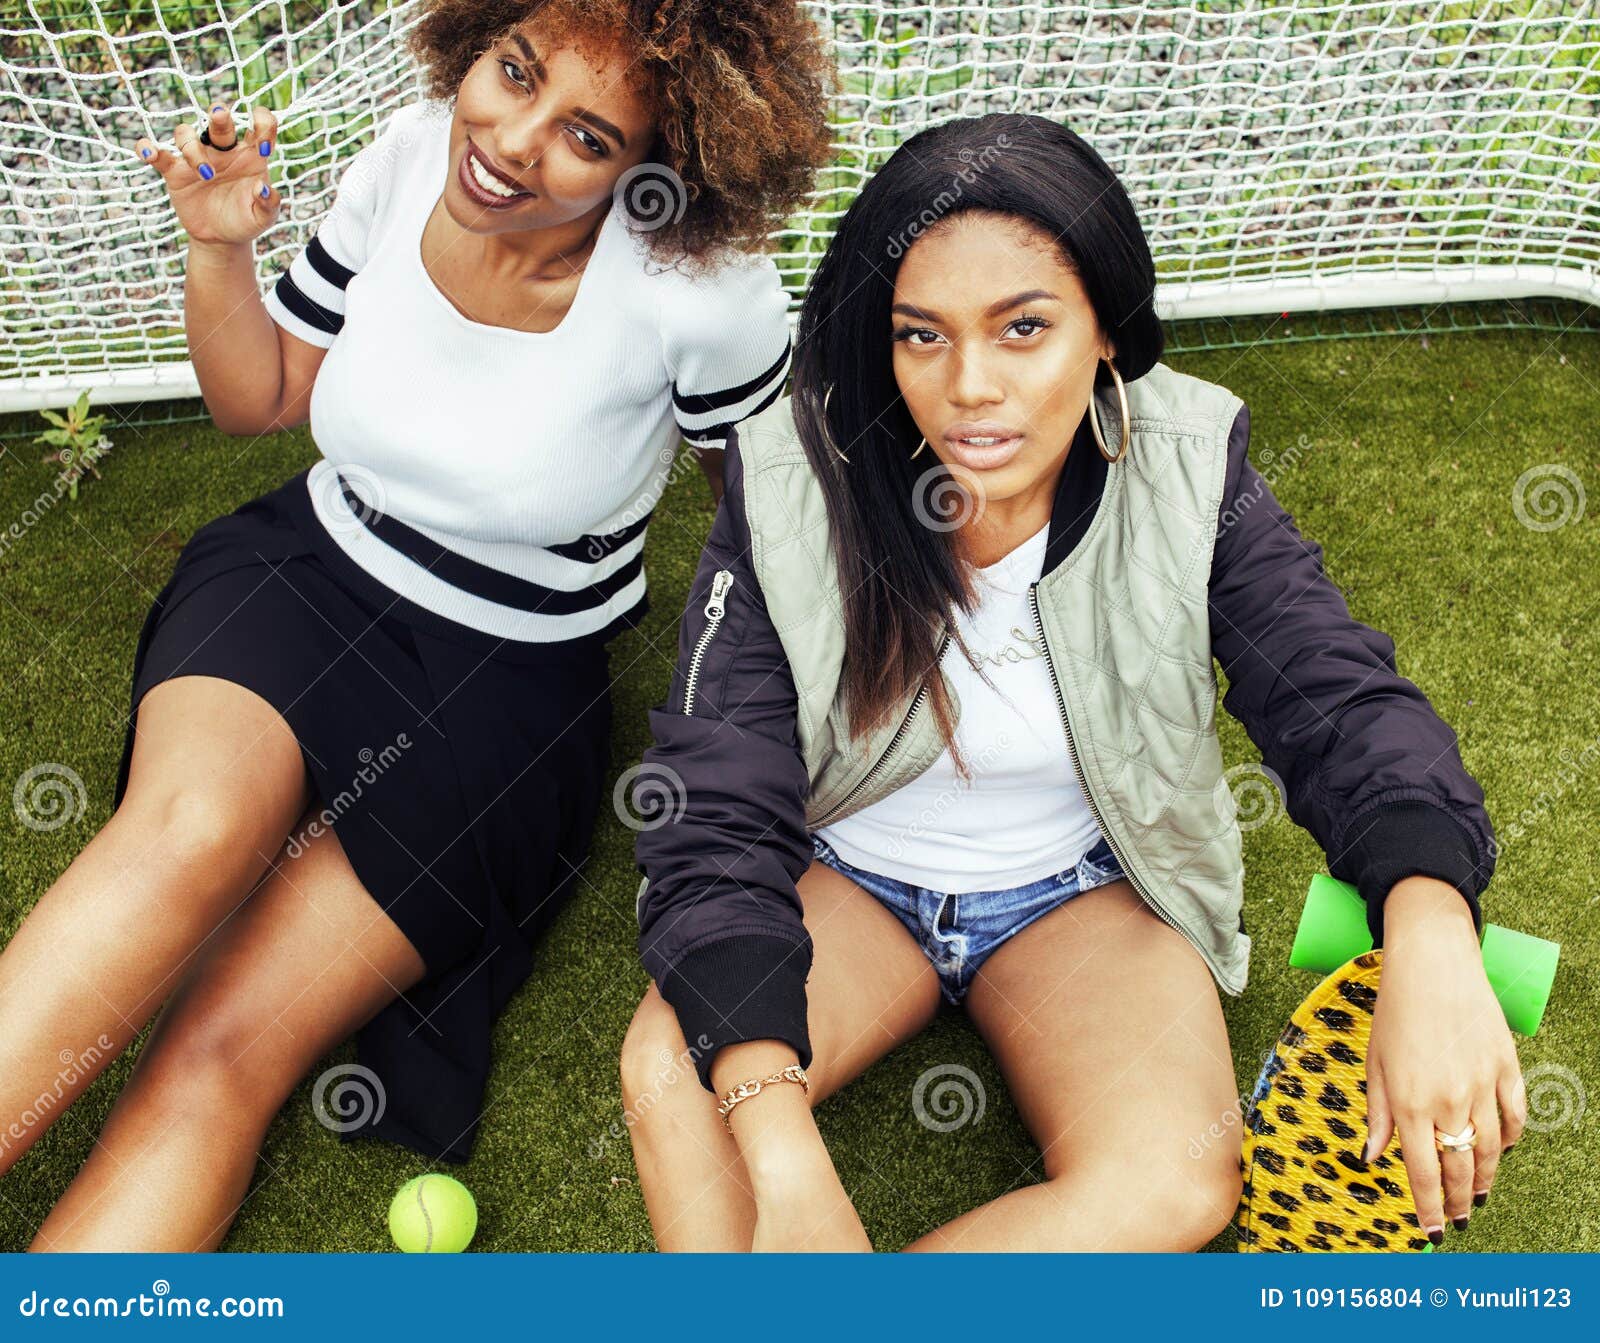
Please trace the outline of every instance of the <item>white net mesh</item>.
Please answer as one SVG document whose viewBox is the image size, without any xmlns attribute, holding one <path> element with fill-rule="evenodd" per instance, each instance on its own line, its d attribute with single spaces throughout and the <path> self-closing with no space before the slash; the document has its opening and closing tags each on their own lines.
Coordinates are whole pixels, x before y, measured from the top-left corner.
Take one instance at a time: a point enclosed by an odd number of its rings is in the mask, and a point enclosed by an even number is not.
<svg viewBox="0 0 1600 1343">
<path fill-rule="evenodd" d="M 1127 182 L 1158 258 L 1160 312 L 1178 317 L 1544 295 L 1600 302 L 1600 18 L 1594 0 L 1518 0 L 1514 3 L 1091 3 L 1014 4 L 996 0 L 808 0 L 834 45 L 842 80 L 834 104 L 836 164 L 777 240 L 786 281 L 797 296 L 858 186 L 909 133 L 946 118 L 1014 108 L 1060 118 L 1087 138 Z M 242 116 L 257 103 L 279 111 L 283 215 L 258 245 L 263 285 L 297 252 L 330 202 L 342 165 L 421 84 L 401 41 L 419 0 L 0 0 L 0 410 L 62 404 L 87 387 L 97 403 L 196 393 L 182 331 L 183 239 L 159 178 L 131 150 L 142 133 L 170 144 L 173 126 L 220 101 Z"/>
</svg>

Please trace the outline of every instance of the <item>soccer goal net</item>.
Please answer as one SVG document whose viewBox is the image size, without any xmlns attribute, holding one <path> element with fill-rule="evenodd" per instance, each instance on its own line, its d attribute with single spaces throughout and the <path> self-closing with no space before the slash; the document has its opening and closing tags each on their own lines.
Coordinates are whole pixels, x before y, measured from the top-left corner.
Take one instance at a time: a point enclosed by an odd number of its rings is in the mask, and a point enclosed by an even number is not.
<svg viewBox="0 0 1600 1343">
<path fill-rule="evenodd" d="M 908 134 L 943 119 L 1013 108 L 1062 119 L 1090 141 L 1127 182 L 1158 258 L 1160 313 L 1175 318 L 1544 296 L 1600 302 L 1600 0 L 1514 0 L 1506 3 L 1274 2 L 1267 0 L 1011 3 L 1005 0 L 808 0 L 835 51 L 839 80 L 831 112 L 837 155 L 806 206 L 775 238 L 784 277 L 797 302 L 838 218 L 863 181 Z M 331 201 L 341 168 L 422 85 L 402 42 L 419 0 L 0 0 L 0 411 L 63 404 L 87 388 L 97 403 L 196 394 L 182 327 L 183 237 L 159 179 L 131 150 L 140 134 L 171 144 L 173 127 L 213 106 L 271 105 L 281 120 L 276 178 L 287 204 L 257 249 L 263 288 L 300 248 Z"/>
</svg>

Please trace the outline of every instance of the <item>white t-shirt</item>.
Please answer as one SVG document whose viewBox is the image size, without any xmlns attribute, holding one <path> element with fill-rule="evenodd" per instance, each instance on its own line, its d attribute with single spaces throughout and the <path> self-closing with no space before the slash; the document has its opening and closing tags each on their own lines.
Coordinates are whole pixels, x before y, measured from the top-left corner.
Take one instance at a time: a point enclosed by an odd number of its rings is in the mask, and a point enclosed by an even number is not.
<svg viewBox="0 0 1600 1343">
<path fill-rule="evenodd" d="M 1027 589 L 1041 575 L 1049 525 L 997 562 L 977 571 L 979 602 L 971 616 L 957 610 L 953 619 L 988 684 L 951 639 L 943 663 L 961 703 L 955 738 L 972 776 L 960 780 L 948 749 L 923 773 L 884 798 L 816 832 L 849 864 L 921 887 L 955 894 L 1014 888 L 1074 868 L 1101 836 L 1070 759 L 1055 693 L 1031 613 Z"/>
<path fill-rule="evenodd" d="M 311 430 L 322 457 L 306 477 L 316 514 L 350 559 L 391 588 L 437 614 L 506 639 L 546 642 L 613 630 L 643 606 L 643 531 L 673 468 L 681 435 L 711 448 L 723 446 L 730 425 L 757 412 L 781 393 L 790 360 L 788 300 L 771 257 L 743 257 L 695 279 L 649 259 L 646 235 L 630 233 L 620 208 L 607 215 L 569 311 L 555 330 L 537 334 L 481 323 L 464 316 L 437 287 L 421 262 L 421 233 L 448 179 L 451 114 L 447 104 L 425 99 L 398 110 L 380 135 L 345 166 L 331 209 L 264 301 L 273 318 L 298 337 L 327 349 L 311 395 Z"/>
</svg>

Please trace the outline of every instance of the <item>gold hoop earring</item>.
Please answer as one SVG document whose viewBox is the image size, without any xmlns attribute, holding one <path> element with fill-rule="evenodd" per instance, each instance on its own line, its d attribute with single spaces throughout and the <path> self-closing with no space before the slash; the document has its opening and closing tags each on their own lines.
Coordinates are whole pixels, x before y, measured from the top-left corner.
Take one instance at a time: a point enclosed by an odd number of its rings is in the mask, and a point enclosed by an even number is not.
<svg viewBox="0 0 1600 1343">
<path fill-rule="evenodd" d="M 1131 418 L 1123 381 L 1111 360 L 1104 360 L 1111 373 L 1119 399 L 1122 423 L 1122 436 L 1115 456 L 1108 449 L 1100 426 L 1095 396 L 1092 388 L 1089 410 L 1092 433 L 1102 456 L 1109 464 L 1114 464 L 1122 459 L 1126 452 L 1131 438 Z"/>
<path fill-rule="evenodd" d="M 915 460 L 929 445 L 928 441 L 924 435 L 920 441 L 919 447 L 911 454 L 910 460 Z"/>
<path fill-rule="evenodd" d="M 833 443 L 831 428 L 828 423 L 829 404 L 834 386 L 830 384 L 825 393 L 822 410 L 824 431 L 828 438 L 829 443 L 840 460 L 848 464 L 850 459 Z"/>
</svg>

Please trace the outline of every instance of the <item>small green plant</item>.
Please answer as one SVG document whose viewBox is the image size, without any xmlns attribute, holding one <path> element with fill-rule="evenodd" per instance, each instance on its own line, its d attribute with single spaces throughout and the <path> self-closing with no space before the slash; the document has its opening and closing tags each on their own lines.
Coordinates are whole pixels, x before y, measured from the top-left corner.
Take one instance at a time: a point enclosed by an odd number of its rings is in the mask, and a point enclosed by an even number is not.
<svg viewBox="0 0 1600 1343">
<path fill-rule="evenodd" d="M 44 464 L 54 464 L 60 467 L 60 477 L 66 486 L 69 499 L 75 502 L 78 496 L 78 487 L 85 471 L 101 479 L 95 463 L 111 449 L 111 441 L 101 432 L 108 416 L 90 414 L 89 393 L 85 390 L 64 415 L 45 408 L 39 414 L 55 427 L 36 435 L 33 441 L 46 443 L 56 449 L 41 459 Z"/>
</svg>

